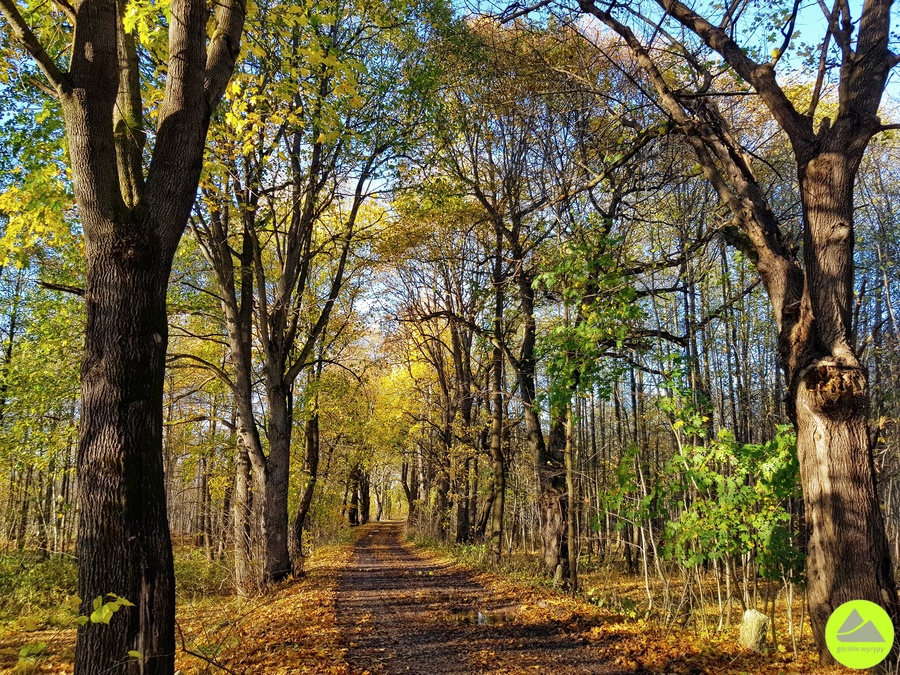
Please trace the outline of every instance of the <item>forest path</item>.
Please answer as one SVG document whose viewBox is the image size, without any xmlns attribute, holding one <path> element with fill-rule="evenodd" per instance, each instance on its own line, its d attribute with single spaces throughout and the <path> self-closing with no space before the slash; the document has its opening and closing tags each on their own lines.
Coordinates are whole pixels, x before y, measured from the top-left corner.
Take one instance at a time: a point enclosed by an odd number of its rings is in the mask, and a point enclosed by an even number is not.
<svg viewBox="0 0 900 675">
<path fill-rule="evenodd" d="M 577 633 L 567 633 L 565 623 L 551 618 L 536 622 L 532 613 L 519 612 L 517 598 L 491 593 L 468 573 L 453 566 L 418 555 L 402 543 L 403 522 L 389 522 L 364 525 L 351 559 L 343 570 L 337 586 L 336 621 L 348 644 L 347 660 L 354 668 L 380 674 L 431 674 L 508 673 L 599 674 L 628 672 L 602 658 L 595 647 L 586 644 Z"/>
</svg>

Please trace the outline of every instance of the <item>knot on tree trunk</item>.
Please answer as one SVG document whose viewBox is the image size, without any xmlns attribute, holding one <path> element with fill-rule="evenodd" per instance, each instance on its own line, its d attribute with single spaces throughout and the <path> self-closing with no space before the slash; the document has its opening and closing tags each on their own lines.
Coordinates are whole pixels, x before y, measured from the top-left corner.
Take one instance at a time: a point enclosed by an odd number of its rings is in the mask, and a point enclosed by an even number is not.
<svg viewBox="0 0 900 675">
<path fill-rule="evenodd" d="M 830 360 L 821 360 L 805 369 L 801 377 L 806 388 L 811 395 L 812 402 L 825 414 L 838 415 L 849 410 L 856 410 L 857 405 L 864 405 L 867 389 L 866 377 L 863 369 L 857 365 L 850 366 L 840 365 Z"/>
<path fill-rule="evenodd" d="M 136 228 L 129 228 L 129 230 L 118 235 L 112 244 L 112 254 L 119 263 L 131 267 L 145 267 L 156 262 L 156 249 L 147 233 L 141 231 Z"/>
</svg>

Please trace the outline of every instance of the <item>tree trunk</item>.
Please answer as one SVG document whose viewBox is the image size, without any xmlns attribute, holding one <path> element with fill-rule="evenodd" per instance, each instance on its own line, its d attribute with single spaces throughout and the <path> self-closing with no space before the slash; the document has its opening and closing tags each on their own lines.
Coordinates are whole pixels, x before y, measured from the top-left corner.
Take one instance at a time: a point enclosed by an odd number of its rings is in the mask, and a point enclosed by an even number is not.
<svg viewBox="0 0 900 675">
<path fill-rule="evenodd" d="M 492 498 L 490 504 L 490 528 L 488 538 L 488 546 L 492 560 L 495 564 L 499 564 L 502 553 L 502 538 L 505 503 L 506 481 L 506 464 L 502 444 L 502 419 L 503 411 L 502 390 L 502 354 L 496 346 L 493 355 L 492 378 L 492 398 L 490 448 L 492 463 Z"/>
<path fill-rule="evenodd" d="M 233 503 L 233 532 L 235 583 L 239 597 L 253 594 L 258 588 L 258 581 L 253 564 L 251 519 L 252 509 L 252 488 L 251 465 L 245 437 L 240 431 L 237 435 L 237 455 L 235 463 L 235 481 L 232 495 Z"/>
<path fill-rule="evenodd" d="M 822 664 L 834 663 L 825 643 L 824 628 L 833 610 L 848 600 L 865 599 L 884 606 L 897 623 L 900 613 L 868 432 L 869 396 L 866 371 L 856 358 L 851 341 L 851 310 L 853 295 L 853 185 L 857 160 L 834 153 L 821 155 L 801 168 L 800 176 L 805 222 L 804 255 L 807 279 L 798 323 L 793 333 L 788 368 L 809 538 L 807 549 L 807 590 L 811 624 Z"/>
<path fill-rule="evenodd" d="M 351 526 L 355 526 L 359 525 L 359 466 L 353 466 L 347 480 L 347 487 L 345 491 L 344 509 L 347 523 Z M 347 500 L 347 496 L 350 500 L 348 504 Z"/>
<path fill-rule="evenodd" d="M 292 567 L 288 547 L 288 487 L 292 417 L 285 390 L 280 387 L 270 387 L 268 392 L 269 412 L 269 426 L 268 430 L 269 452 L 266 468 L 264 517 L 265 521 L 265 555 L 264 578 L 267 583 L 280 581 L 291 573 Z"/>
<path fill-rule="evenodd" d="M 319 418 L 317 413 L 305 424 L 306 453 L 305 472 L 307 476 L 305 485 L 296 511 L 291 530 L 290 547 L 290 552 L 293 572 L 295 576 L 300 575 L 303 569 L 302 532 L 311 504 L 316 484 L 320 451 Z"/>
<path fill-rule="evenodd" d="M 147 171 L 139 57 L 134 38 L 123 30 L 124 2 L 106 0 L 92 4 L 77 3 L 73 21 L 67 73 L 59 68 L 12 2 L 0 2 L 6 25 L 32 56 L 61 103 L 76 200 L 85 237 L 87 283 L 84 297 L 87 317 L 82 372 L 82 402 L 77 463 L 79 483 L 79 519 L 77 548 L 82 613 L 90 613 L 93 600 L 113 592 L 135 604 L 116 612 L 109 627 L 88 623 L 78 630 L 74 670 L 78 675 L 132 673 L 167 675 L 174 670 L 174 574 L 167 516 L 162 456 L 162 408 L 167 338 L 166 289 L 173 258 L 196 196 L 210 116 L 224 93 L 238 56 L 245 6 L 236 0 L 218 2 L 212 23 L 207 4 L 193 0 L 175 0 L 171 5 L 168 65 L 164 96 L 157 109 L 157 130 Z M 129 658 L 128 651 L 140 652 L 141 658 Z"/>
<path fill-rule="evenodd" d="M 79 515 L 77 554 L 80 562 L 79 587 L 82 614 L 90 614 L 92 600 L 113 593 L 136 604 L 115 613 L 109 627 L 89 622 L 79 628 L 75 667 L 77 673 L 171 673 L 174 668 L 174 634 L 175 590 L 162 461 L 162 410 L 167 335 L 166 290 L 171 258 L 159 250 L 158 245 L 138 235 L 150 229 L 135 222 L 131 230 L 110 224 L 120 234 L 88 243 L 85 354 L 82 367 L 82 412 L 79 429 L 80 445 L 77 459 Z M 142 659 L 128 659 L 128 651 L 140 652 Z"/>
<path fill-rule="evenodd" d="M 359 477 L 359 524 L 365 524 L 369 522 L 371 510 L 370 485 L 370 475 L 366 472 L 360 470 Z"/>
<path fill-rule="evenodd" d="M 493 329 L 494 337 L 491 366 L 491 406 L 490 451 L 493 472 L 492 481 L 492 495 L 490 521 L 489 548 L 493 563 L 499 564 L 502 552 L 502 534 L 505 505 L 506 479 L 506 463 L 503 451 L 503 352 L 501 347 L 503 336 L 503 319 L 505 296 L 503 284 L 503 233 L 497 228 L 495 232 L 496 240 L 492 280 L 495 292 L 494 321 Z"/>
<path fill-rule="evenodd" d="M 16 546 L 19 551 L 24 550 L 25 546 L 30 506 L 29 491 L 31 485 L 33 472 L 33 467 L 29 464 L 27 470 L 23 487 L 22 498 L 18 516 L 18 525 L 16 533 Z"/>
<path fill-rule="evenodd" d="M 573 428 L 574 424 L 572 405 L 571 401 L 567 406 L 565 427 L 566 431 L 564 458 L 566 473 L 566 480 L 567 544 L 569 568 L 568 584 L 570 592 L 574 594 L 577 590 L 577 558 L 578 546 L 577 542 L 578 536 L 575 519 L 576 498 L 575 489 Z"/>
<path fill-rule="evenodd" d="M 520 268 L 515 277 L 523 323 L 523 335 L 519 358 L 515 364 L 525 421 L 526 437 L 530 446 L 540 492 L 539 503 L 541 511 L 541 538 L 545 571 L 556 579 L 564 580 L 568 574 L 568 554 L 565 542 L 566 535 L 565 482 L 565 473 L 560 452 L 564 444 L 564 427 L 555 419 L 551 419 L 549 438 L 545 441 L 539 414 L 535 380 L 536 376 L 536 359 L 535 355 L 536 331 L 533 279 Z"/>
<path fill-rule="evenodd" d="M 231 520 L 232 500 L 234 492 L 235 482 L 235 475 L 232 473 L 229 484 L 225 488 L 222 508 L 219 520 L 217 549 L 215 559 L 221 562 L 224 558 L 228 543 L 229 532 L 231 527 Z"/>
<path fill-rule="evenodd" d="M 456 481 L 456 510 L 455 537 L 456 543 L 464 543 L 469 541 L 471 536 L 469 509 L 469 497 L 468 492 L 470 483 L 469 476 L 471 469 L 471 457 L 466 457 L 463 463 L 463 469 Z"/>
<path fill-rule="evenodd" d="M 553 575 L 555 585 L 567 583 L 568 570 L 567 527 L 566 494 L 549 485 L 542 491 L 539 502 L 542 516 L 541 527 L 541 534 L 543 557 L 545 570 Z"/>
<path fill-rule="evenodd" d="M 404 460 L 401 469 L 401 481 L 408 508 L 407 517 L 408 521 L 413 522 L 416 514 L 416 502 L 419 485 L 418 476 L 415 463 Z"/>
</svg>

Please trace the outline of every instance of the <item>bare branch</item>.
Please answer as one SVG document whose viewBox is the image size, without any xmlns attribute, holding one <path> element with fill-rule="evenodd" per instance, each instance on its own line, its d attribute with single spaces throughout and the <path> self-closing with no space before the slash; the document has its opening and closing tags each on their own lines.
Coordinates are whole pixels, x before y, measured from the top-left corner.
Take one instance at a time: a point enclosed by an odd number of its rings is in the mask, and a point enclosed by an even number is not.
<svg viewBox="0 0 900 675">
<path fill-rule="evenodd" d="M 774 67 L 786 52 L 789 46 L 793 35 L 800 4 L 800 0 L 795 0 L 791 15 L 788 23 L 787 30 L 783 33 L 784 37 L 782 44 L 773 56 L 770 64 Z"/>
<path fill-rule="evenodd" d="M 43 288 L 50 290 L 54 290 L 64 292 L 83 297 L 85 293 L 85 290 L 81 288 L 72 286 L 39 280 L 37 284 Z"/>
<path fill-rule="evenodd" d="M 523 6 L 517 2 L 507 7 L 501 14 L 497 16 L 497 20 L 501 23 L 508 23 L 528 14 L 551 4 L 552 0 L 541 0 L 537 3 L 530 6 Z"/>
<path fill-rule="evenodd" d="M 44 93 L 54 98 L 59 99 L 59 92 L 47 85 L 43 82 L 37 78 L 32 76 L 26 76 L 27 81 Z"/>
<path fill-rule="evenodd" d="M 184 353 L 175 353 L 167 355 L 167 363 L 175 363 L 179 361 L 190 361 L 195 363 L 198 367 L 208 370 L 216 375 L 220 381 L 236 393 L 235 386 L 226 372 L 221 368 L 198 356 Z"/>
</svg>

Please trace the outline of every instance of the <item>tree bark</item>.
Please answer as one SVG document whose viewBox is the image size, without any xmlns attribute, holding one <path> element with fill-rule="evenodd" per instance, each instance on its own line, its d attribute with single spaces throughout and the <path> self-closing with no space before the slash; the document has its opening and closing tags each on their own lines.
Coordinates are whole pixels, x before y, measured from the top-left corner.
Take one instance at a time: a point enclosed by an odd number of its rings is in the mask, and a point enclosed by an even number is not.
<svg viewBox="0 0 900 675">
<path fill-rule="evenodd" d="M 257 591 L 259 587 L 259 581 L 253 564 L 251 519 L 253 494 L 252 487 L 251 464 L 245 436 L 239 433 L 237 437 L 237 454 L 235 464 L 235 479 L 233 491 L 233 533 L 235 584 L 238 595 L 245 597 Z"/>
<path fill-rule="evenodd" d="M 416 514 L 416 502 L 418 494 L 419 482 L 415 463 L 404 460 L 401 469 L 401 481 L 408 508 L 407 517 L 408 521 L 414 522 Z"/>
<path fill-rule="evenodd" d="M 492 497 L 490 505 L 490 528 L 488 541 L 491 558 L 495 564 L 499 564 L 502 553 L 502 535 L 505 504 L 506 480 L 506 463 L 503 451 L 503 371 L 504 359 L 502 347 L 503 333 L 503 321 L 505 298 L 503 272 L 503 235 L 499 228 L 495 228 L 496 241 L 492 279 L 495 295 L 493 335 L 494 339 L 490 372 L 491 400 L 490 450 L 492 464 Z"/>
<path fill-rule="evenodd" d="M 303 569 L 302 532 L 311 504 L 316 484 L 320 452 L 319 417 L 317 413 L 306 423 L 305 431 L 306 449 L 306 460 L 304 470 L 307 476 L 306 480 L 291 528 L 290 551 L 293 572 L 295 576 L 301 574 Z"/>
<path fill-rule="evenodd" d="M 359 524 L 363 525 L 370 521 L 371 506 L 370 477 L 368 472 L 360 470 L 359 477 Z"/>
<path fill-rule="evenodd" d="M 797 430 L 797 445 L 809 537 L 807 545 L 807 588 L 811 624 L 822 664 L 834 662 L 825 642 L 824 628 L 833 610 L 847 600 L 866 599 L 886 607 L 896 623 L 900 612 L 869 437 L 869 395 L 866 371 L 852 349 L 850 329 L 853 292 L 853 181 L 858 161 L 846 154 L 818 156 L 799 172 L 804 213 L 806 286 L 801 308 L 801 316 L 792 336 L 788 375 L 791 386 L 790 406 Z"/>
<path fill-rule="evenodd" d="M 77 469 L 79 480 L 79 522 L 77 550 L 80 565 L 79 588 L 86 614 L 93 599 L 113 593 L 137 605 L 115 613 L 109 627 L 88 623 L 79 628 L 75 667 L 77 673 L 126 672 L 171 673 L 174 668 L 174 624 L 175 602 L 174 573 L 165 498 L 162 456 L 162 404 L 167 333 L 166 288 L 171 257 L 150 243 L 127 235 L 89 244 L 86 293 L 87 321 L 82 378 L 82 411 Z M 140 652 L 144 666 L 128 663 L 127 651 Z"/>
<path fill-rule="evenodd" d="M 290 396 L 282 386 L 270 385 L 268 389 L 269 417 L 268 437 L 269 443 L 269 454 L 266 462 L 264 519 L 265 525 L 265 548 L 264 579 L 266 583 L 278 581 L 290 574 L 292 569 L 288 545 L 288 483 L 290 464 L 290 450 L 292 423 L 292 416 L 288 400 Z"/>
</svg>

